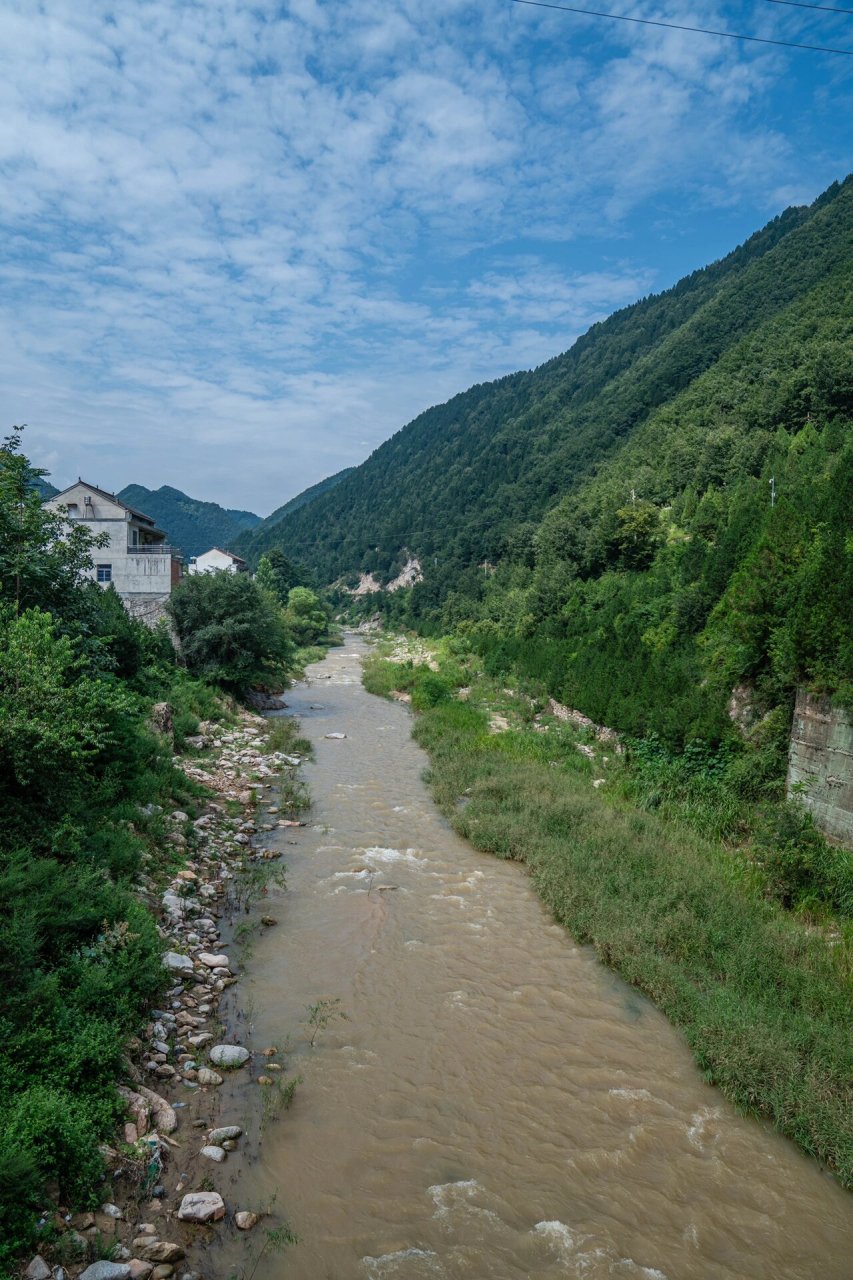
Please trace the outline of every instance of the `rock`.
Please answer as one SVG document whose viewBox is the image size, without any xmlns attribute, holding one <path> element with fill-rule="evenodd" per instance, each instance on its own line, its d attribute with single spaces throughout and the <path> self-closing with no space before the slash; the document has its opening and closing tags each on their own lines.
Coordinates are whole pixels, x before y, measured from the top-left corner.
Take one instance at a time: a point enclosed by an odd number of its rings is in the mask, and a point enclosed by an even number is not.
<svg viewBox="0 0 853 1280">
<path fill-rule="evenodd" d="M 240 1211 L 235 1214 L 235 1222 L 238 1229 L 245 1231 L 251 1230 L 257 1224 L 260 1219 L 258 1214 L 250 1211 Z"/>
<path fill-rule="evenodd" d="M 99 1260 L 87 1267 L 80 1276 L 78 1280 L 130 1280 L 130 1267 L 128 1263 L 118 1263 L 106 1260 Z"/>
<path fill-rule="evenodd" d="M 177 1215 L 180 1220 L 190 1222 L 205 1223 L 222 1219 L 225 1214 L 225 1205 L 221 1196 L 214 1192 L 197 1192 L 185 1195 L 178 1210 Z"/>
<path fill-rule="evenodd" d="M 213 954 L 206 952 L 201 952 L 197 958 L 200 963 L 211 969 L 219 967 L 230 968 L 230 961 L 228 956 L 224 954 Z"/>
<path fill-rule="evenodd" d="M 332 733 L 328 733 L 323 736 L 327 739 L 334 740 L 341 740 L 345 739 L 347 735 L 341 732 L 334 732 Z"/>
<path fill-rule="evenodd" d="M 273 1081 L 271 1077 L 264 1075 L 262 1075 L 257 1078 L 257 1084 L 263 1086 L 268 1086 L 273 1084 Z"/>
<path fill-rule="evenodd" d="M 278 924 L 278 920 L 272 916 L 266 915 L 261 917 L 261 924 L 266 927 L 272 927 Z"/>
<path fill-rule="evenodd" d="M 217 1086 L 223 1084 L 223 1078 L 217 1072 L 205 1067 L 201 1067 L 197 1073 L 197 1080 L 200 1085 L 211 1086 Z"/>
<path fill-rule="evenodd" d="M 177 973 L 180 972 L 192 973 L 194 967 L 192 959 L 188 956 L 169 951 L 164 954 L 163 959 L 163 964 L 172 971 Z"/>
<path fill-rule="evenodd" d="M 185 1253 L 182 1247 L 176 1243 L 156 1240 L 146 1246 L 142 1252 L 143 1260 L 155 1263 L 173 1263 L 184 1258 Z"/>
<path fill-rule="evenodd" d="M 217 1145 L 206 1145 L 201 1149 L 200 1154 L 204 1157 L 218 1163 L 223 1162 L 226 1158 L 226 1153 L 224 1149 Z"/>
<path fill-rule="evenodd" d="M 140 1085 L 138 1091 L 142 1098 L 149 1104 L 153 1118 L 155 1127 L 159 1133 L 168 1135 L 174 1132 L 178 1125 L 177 1116 L 174 1110 L 168 1102 L 158 1094 L 152 1090 Z"/>
<path fill-rule="evenodd" d="M 153 1270 L 153 1264 L 139 1259 L 132 1258 L 129 1262 L 130 1274 L 131 1280 L 148 1280 Z"/>
<path fill-rule="evenodd" d="M 248 1050 L 241 1046 L 220 1044 L 213 1047 L 209 1052 L 210 1059 L 217 1066 L 228 1068 L 235 1068 L 241 1066 L 248 1061 L 251 1055 Z"/>
<path fill-rule="evenodd" d="M 25 1274 L 28 1280 L 51 1280 L 51 1269 L 40 1255 L 36 1255 L 27 1267 Z"/>
<path fill-rule="evenodd" d="M 231 1125 L 217 1128 L 213 1130 L 209 1133 L 209 1140 L 211 1143 L 218 1144 L 225 1140 L 239 1138 L 243 1132 L 241 1126 Z"/>
<path fill-rule="evenodd" d="M 100 1212 L 109 1217 L 118 1220 L 123 1218 L 123 1212 L 118 1206 L 110 1202 L 106 1202 L 100 1206 Z"/>
<path fill-rule="evenodd" d="M 153 1269 L 152 1274 L 152 1280 L 167 1280 L 174 1275 L 174 1267 L 170 1264 L 160 1264 Z"/>
<path fill-rule="evenodd" d="M 152 705 L 149 717 L 149 726 L 157 733 L 173 739 L 173 721 L 172 708 L 168 702 L 161 702 Z"/>
<path fill-rule="evenodd" d="M 143 1136 L 148 1132 L 151 1109 L 141 1094 L 125 1086 L 118 1086 L 117 1091 L 120 1097 L 125 1101 L 127 1109 L 134 1117 L 134 1123 L 139 1137 Z"/>
</svg>

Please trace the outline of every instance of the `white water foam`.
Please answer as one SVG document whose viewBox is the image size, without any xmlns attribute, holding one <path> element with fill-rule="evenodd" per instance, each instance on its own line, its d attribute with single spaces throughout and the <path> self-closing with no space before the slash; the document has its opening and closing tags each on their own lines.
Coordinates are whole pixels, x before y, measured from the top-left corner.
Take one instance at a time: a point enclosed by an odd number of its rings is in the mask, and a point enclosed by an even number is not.
<svg viewBox="0 0 853 1280">
<path fill-rule="evenodd" d="M 568 1260 L 569 1256 L 575 1253 L 576 1245 L 576 1238 L 566 1224 L 558 1220 L 550 1220 L 536 1223 L 532 1231 L 542 1237 L 555 1248 L 561 1259 Z"/>
<path fill-rule="evenodd" d="M 419 1264 L 418 1274 L 424 1274 L 423 1266 L 429 1274 L 442 1275 L 443 1271 L 436 1254 L 432 1251 L 413 1247 L 375 1257 L 366 1256 L 360 1260 L 371 1276 L 380 1277 L 399 1275 L 403 1277 L 413 1274 L 409 1268 L 412 1263 Z M 402 1264 L 407 1270 L 397 1270 Z"/>
<path fill-rule="evenodd" d="M 419 850 L 409 848 L 405 850 L 376 846 L 360 849 L 359 851 L 365 859 L 384 864 L 405 863 L 414 866 L 427 866 L 427 860 L 418 856 Z"/>
</svg>

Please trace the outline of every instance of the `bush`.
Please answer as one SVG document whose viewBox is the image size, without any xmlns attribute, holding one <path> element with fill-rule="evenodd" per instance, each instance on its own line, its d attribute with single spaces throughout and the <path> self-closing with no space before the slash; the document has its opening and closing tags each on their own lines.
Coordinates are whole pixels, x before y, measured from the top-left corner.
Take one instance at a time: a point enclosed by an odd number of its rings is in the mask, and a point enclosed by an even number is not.
<svg viewBox="0 0 853 1280">
<path fill-rule="evenodd" d="M 451 684 L 440 675 L 427 669 L 419 669 L 412 690 L 412 706 L 418 710 L 427 710 L 451 699 L 453 691 Z"/>
<path fill-rule="evenodd" d="M 188 669 L 194 676 L 208 680 L 236 693 L 244 693 L 256 685 L 282 686 L 293 649 L 281 612 L 274 600 L 247 575 L 219 572 L 190 576 L 172 593 L 168 608 L 174 622 Z"/>
</svg>

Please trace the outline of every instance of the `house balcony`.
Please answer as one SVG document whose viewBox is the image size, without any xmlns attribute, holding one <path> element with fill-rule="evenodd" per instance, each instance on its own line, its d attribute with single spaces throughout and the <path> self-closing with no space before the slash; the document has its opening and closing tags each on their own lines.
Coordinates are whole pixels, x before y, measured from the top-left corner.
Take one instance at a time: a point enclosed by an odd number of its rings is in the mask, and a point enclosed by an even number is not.
<svg viewBox="0 0 853 1280">
<path fill-rule="evenodd" d="M 127 551 L 129 555 L 151 555 L 180 556 L 180 549 L 169 544 L 165 543 L 153 543 L 151 544 L 128 544 Z"/>
</svg>

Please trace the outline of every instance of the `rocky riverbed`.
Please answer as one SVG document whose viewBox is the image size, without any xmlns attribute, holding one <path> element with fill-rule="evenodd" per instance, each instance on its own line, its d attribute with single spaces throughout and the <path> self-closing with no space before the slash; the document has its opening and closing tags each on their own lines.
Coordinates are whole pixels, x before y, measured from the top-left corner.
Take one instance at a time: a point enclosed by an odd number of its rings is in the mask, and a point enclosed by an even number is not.
<svg viewBox="0 0 853 1280">
<path fill-rule="evenodd" d="M 209 794 L 195 820 L 179 809 L 163 814 L 166 830 L 161 858 L 152 855 L 138 881 L 138 892 L 157 918 L 165 949 L 163 961 L 173 981 L 140 1038 L 129 1042 L 124 1082 L 117 1086 L 125 1117 L 112 1145 L 102 1147 L 107 1167 L 103 1202 L 95 1212 L 67 1213 L 59 1206 L 42 1224 L 52 1243 L 31 1259 L 24 1275 L 33 1280 L 204 1280 L 197 1267 L 215 1231 L 251 1232 L 264 1215 L 216 1188 L 224 1163 L 239 1160 L 244 1118 L 230 1110 L 246 1103 L 245 1092 L 231 1088 L 236 1076 L 269 1087 L 283 1067 L 274 1048 L 261 1055 L 263 1074 L 256 1074 L 254 1055 L 232 1031 L 240 1019 L 240 1002 L 231 991 L 228 1017 L 220 1006 L 224 994 L 239 982 L 239 964 L 233 956 L 243 931 L 273 927 L 277 921 L 261 912 L 268 878 L 276 878 L 280 853 L 264 848 L 264 834 L 281 826 L 299 826 L 298 819 L 281 817 L 276 802 L 281 774 L 292 774 L 301 762 L 298 756 L 264 750 L 268 721 L 244 710 L 231 727 L 205 721 L 190 743 L 195 755 L 174 757 L 174 764 Z"/>
</svg>

